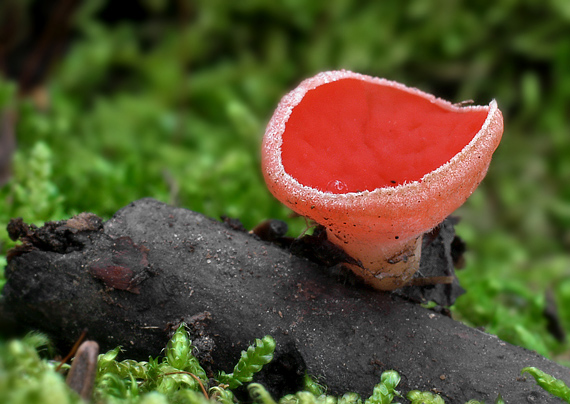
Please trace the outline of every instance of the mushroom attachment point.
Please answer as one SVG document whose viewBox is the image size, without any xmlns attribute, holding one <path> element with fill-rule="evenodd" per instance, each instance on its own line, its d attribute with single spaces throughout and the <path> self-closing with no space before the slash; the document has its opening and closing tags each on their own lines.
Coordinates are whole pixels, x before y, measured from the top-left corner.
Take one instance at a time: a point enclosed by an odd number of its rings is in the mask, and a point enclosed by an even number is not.
<svg viewBox="0 0 570 404">
<path fill-rule="evenodd" d="M 456 105 L 416 89 L 391 81 L 347 71 L 330 71 L 306 80 L 281 100 L 266 129 L 262 147 L 262 169 L 267 186 L 274 196 L 297 213 L 312 219 L 326 228 L 328 239 L 361 263 L 347 265 L 373 287 L 382 290 L 393 290 L 406 285 L 419 268 L 422 234 L 434 228 L 465 201 L 483 179 L 503 133 L 503 117 L 494 100 L 487 106 Z"/>
</svg>

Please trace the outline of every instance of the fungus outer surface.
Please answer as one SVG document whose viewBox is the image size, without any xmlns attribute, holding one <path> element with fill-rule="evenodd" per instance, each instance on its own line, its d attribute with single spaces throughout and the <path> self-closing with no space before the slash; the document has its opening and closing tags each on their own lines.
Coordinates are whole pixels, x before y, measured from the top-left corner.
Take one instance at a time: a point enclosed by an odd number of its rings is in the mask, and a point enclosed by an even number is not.
<svg viewBox="0 0 570 404">
<path fill-rule="evenodd" d="M 480 130 L 488 115 L 488 108 L 471 109 L 467 108 L 453 110 L 417 94 L 384 84 L 350 78 L 344 78 L 309 90 L 298 105 L 293 109 L 282 134 L 282 163 L 285 170 L 301 184 L 324 192 L 337 193 L 372 191 L 378 188 L 395 186 L 421 180 L 423 176 L 446 163 L 464 148 Z"/>
</svg>

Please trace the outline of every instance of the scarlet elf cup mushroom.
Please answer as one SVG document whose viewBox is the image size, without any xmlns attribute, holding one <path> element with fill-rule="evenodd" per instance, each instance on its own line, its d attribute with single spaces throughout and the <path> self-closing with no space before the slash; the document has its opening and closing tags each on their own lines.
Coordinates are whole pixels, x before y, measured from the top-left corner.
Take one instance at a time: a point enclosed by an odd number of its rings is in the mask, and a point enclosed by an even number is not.
<svg viewBox="0 0 570 404">
<path fill-rule="evenodd" d="M 406 285 L 419 268 L 422 234 L 434 228 L 465 201 L 485 176 L 493 153 L 499 144 L 503 130 L 503 118 L 495 100 L 485 106 L 458 106 L 413 88 L 391 81 L 346 71 L 330 71 L 306 80 L 282 99 L 267 127 L 262 146 L 262 170 L 269 189 L 276 198 L 296 212 L 326 227 L 328 239 L 362 264 L 349 266 L 370 285 L 380 290 L 392 290 Z"/>
</svg>

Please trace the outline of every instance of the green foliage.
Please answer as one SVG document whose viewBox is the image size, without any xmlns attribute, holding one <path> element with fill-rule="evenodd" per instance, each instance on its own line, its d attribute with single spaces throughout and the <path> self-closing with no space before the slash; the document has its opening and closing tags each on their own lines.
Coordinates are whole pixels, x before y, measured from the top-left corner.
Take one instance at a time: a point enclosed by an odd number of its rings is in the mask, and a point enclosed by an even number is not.
<svg viewBox="0 0 570 404">
<path fill-rule="evenodd" d="M 52 181 L 53 154 L 50 148 L 46 143 L 39 141 L 33 145 L 28 155 L 17 153 L 14 157 L 14 177 L 10 184 L 10 193 L 8 197 L 12 199 L 12 203 L 15 208 L 10 215 L 26 218 L 28 221 L 36 222 L 63 215 L 61 208 L 63 197 Z"/>
<path fill-rule="evenodd" d="M 494 404 L 505 404 L 505 401 L 503 400 L 501 395 L 499 394 L 494 402 Z M 484 404 L 486 403 L 482 402 L 474 400 L 470 400 L 465 404 Z"/>
<path fill-rule="evenodd" d="M 307 374 L 304 377 L 304 388 L 303 390 L 307 391 L 316 396 L 319 396 L 326 393 L 326 388 L 322 385 L 317 382 L 314 378 Z"/>
<path fill-rule="evenodd" d="M 469 245 L 478 245 L 479 251 L 467 254 L 468 269 L 458 272 L 458 276 L 468 292 L 457 301 L 453 309 L 455 318 L 475 327 L 484 327 L 487 332 L 494 334 L 508 342 L 534 350 L 544 356 L 555 356 L 569 350 L 568 342 L 559 342 L 549 331 L 547 318 L 543 315 L 548 303 L 546 296 L 550 292 L 558 309 L 560 321 L 566 330 L 570 324 L 570 278 L 565 274 L 570 266 L 570 259 L 564 256 L 556 257 L 551 256 L 533 259 L 527 250 L 518 244 L 511 236 L 493 234 L 476 241 L 472 230 L 460 223 L 457 230 L 466 240 Z"/>
<path fill-rule="evenodd" d="M 4 342 L 0 341 L 0 402 L 10 404 L 78 404 L 82 402 L 76 394 L 68 389 L 62 376 L 53 371 L 55 365 L 40 358 L 38 349 L 47 344 L 47 340 L 42 334 L 30 334 L 22 340 L 15 340 Z"/>
<path fill-rule="evenodd" d="M 222 404 L 234 404 L 237 400 L 231 390 L 229 390 L 219 386 L 213 386 L 209 391 L 211 399 L 216 401 Z"/>
<path fill-rule="evenodd" d="M 0 110 L 8 109 L 13 107 L 16 89 L 16 85 L 14 83 L 3 80 L 0 80 Z"/>
<path fill-rule="evenodd" d="M 248 391 L 252 399 L 255 403 L 262 404 L 276 404 L 272 397 L 262 385 L 257 383 L 253 383 L 248 386 Z"/>
<path fill-rule="evenodd" d="M 439 395 L 429 392 L 422 392 L 417 390 L 413 390 L 408 393 L 406 397 L 411 401 L 411 404 L 445 404 L 444 400 Z M 505 403 L 500 394 L 499 394 L 493 404 L 505 404 Z M 464 404 L 483 404 L 485 403 L 475 400 L 470 400 Z"/>
<path fill-rule="evenodd" d="M 338 399 L 338 404 L 362 404 L 362 400 L 360 396 L 358 394 L 349 392 L 350 393 L 345 393 L 343 396 Z"/>
<path fill-rule="evenodd" d="M 505 402 L 502 397 L 501 394 L 499 394 L 495 401 L 495 404 L 505 404 Z"/>
<path fill-rule="evenodd" d="M 382 373 L 381 378 L 381 382 L 374 387 L 373 393 L 371 397 L 365 401 L 365 404 L 388 404 L 392 403 L 394 396 L 399 394 L 395 389 L 400 381 L 400 375 L 396 371 L 390 370 Z"/>
<path fill-rule="evenodd" d="M 181 325 L 173 335 L 166 348 L 166 360 L 172 367 L 181 371 L 187 371 L 197 376 L 204 381 L 208 380 L 204 371 L 201 367 L 196 357 L 193 356 L 192 351 L 193 348 L 188 335 L 183 325 Z"/>
<path fill-rule="evenodd" d="M 229 389 L 235 389 L 243 384 L 252 380 L 254 374 L 260 371 L 262 367 L 271 361 L 273 357 L 273 353 L 275 349 L 275 340 L 270 336 L 266 336 L 262 339 L 256 339 L 255 343 L 248 347 L 247 351 L 242 351 L 241 357 L 238 363 L 234 368 L 233 372 L 229 374 L 221 372 L 217 379 L 222 383 L 229 385 Z"/>
<path fill-rule="evenodd" d="M 14 242 L 10 240 L 5 229 L 10 219 L 16 217 L 25 218 L 26 222 L 40 225 L 46 221 L 64 218 L 63 205 L 64 198 L 52 180 L 53 153 L 48 145 L 42 141 L 38 141 L 28 150 L 18 150 L 14 156 L 12 169 L 14 174 L 6 186 L 0 189 L 0 249 L 0 253 L 4 253 L 13 246 Z M 0 292 L 5 282 L 3 269 L 6 264 L 6 259 L 4 255 L 0 255 Z"/>
<path fill-rule="evenodd" d="M 127 359 L 118 361 L 117 357 L 121 351 L 119 347 L 98 356 L 98 369 L 94 387 L 94 401 L 98 403 L 119 404 L 144 404 L 153 403 L 176 404 L 231 404 L 237 401 L 226 382 L 230 377 L 236 380 L 233 385 L 238 386 L 251 379 L 252 375 L 271 359 L 275 344 L 271 336 L 256 341 L 241 358 L 234 374 L 215 380 L 218 385 L 209 389 L 210 400 L 204 394 L 208 388 L 209 381 L 204 370 L 192 352 L 192 345 L 183 323 L 176 331 L 167 345 L 164 358 L 149 358 L 149 362 Z M 32 333 L 23 339 L 0 343 L 0 401 L 4 404 L 80 403 L 81 401 L 75 393 L 69 390 L 62 375 L 54 371 L 59 363 L 40 358 L 38 349 L 48 345 L 48 339 L 41 334 Z M 64 365 L 62 369 L 67 370 L 70 366 Z"/>
<path fill-rule="evenodd" d="M 523 374 L 526 372 L 532 375 L 536 381 L 538 385 L 551 394 L 564 400 L 565 402 L 570 403 L 570 388 L 561 380 L 559 380 L 548 374 L 540 370 L 535 367 L 526 367 L 522 369 L 521 374 Z"/>
<path fill-rule="evenodd" d="M 287 395 L 280 399 L 278 404 L 363 404 L 362 398 L 357 393 L 346 393 L 341 397 L 337 397 L 325 394 L 323 390 L 319 389 L 315 392 L 307 390 Z M 363 402 L 366 404 L 390 404 L 395 396 L 401 396 L 395 389 L 401 379 L 399 375 L 396 371 L 390 370 L 382 373 L 380 382 L 374 387 L 373 394 Z M 249 386 L 250 394 L 255 401 L 262 404 L 274 404 L 274 402 L 262 386 L 253 384 Z"/>
<path fill-rule="evenodd" d="M 411 404 L 445 404 L 444 400 L 438 395 L 430 392 L 423 392 L 416 390 L 411 390 L 406 396 L 411 402 Z"/>
<path fill-rule="evenodd" d="M 275 341 L 269 336 L 257 340 L 242 355 L 232 374 L 227 375 L 222 372 L 213 382 L 218 384 L 207 390 L 209 381 L 203 369 L 192 353 L 192 346 L 185 325 L 181 324 L 167 345 L 164 357 L 140 362 L 128 359 L 117 361 L 117 357 L 121 351 L 119 347 L 98 356 L 98 368 L 94 388 L 94 402 L 105 404 L 240 404 L 231 390 L 251 381 L 253 374 L 270 361 L 275 347 Z M 22 339 L 0 343 L 0 401 L 5 404 L 20 404 L 81 403 L 80 397 L 68 388 L 62 375 L 55 370 L 59 363 L 40 358 L 40 351 L 49 352 L 49 341 L 43 334 L 31 333 Z M 340 397 L 325 395 L 324 387 L 316 384 L 312 378 L 305 378 L 309 390 L 283 396 L 278 404 L 362 404 L 363 400 L 357 393 L 347 393 Z M 396 389 L 401 377 L 396 371 L 390 370 L 382 373 L 380 381 L 374 388 L 372 395 L 364 401 L 365 404 L 391 404 L 395 396 L 402 397 Z M 553 395 L 570 402 L 570 388 L 560 381 L 534 367 L 528 367 L 521 370 L 531 374 L 540 386 Z M 436 394 L 414 390 L 405 395 L 412 404 L 444 404 L 443 399 Z M 259 404 L 277 404 L 266 389 L 258 383 L 250 383 L 247 387 L 252 400 Z M 505 403 L 499 394 L 495 404 Z M 478 400 L 471 400 L 466 404 L 479 404 Z M 70 365 L 63 365 L 62 370 L 68 370 Z"/>
<path fill-rule="evenodd" d="M 200 390 L 200 383 L 205 386 L 208 382 L 205 372 L 196 359 L 192 354 L 192 345 L 183 323 L 177 330 L 167 345 L 165 356 L 162 360 L 150 358 L 148 362 L 140 362 L 129 360 L 117 361 L 116 357 L 121 352 L 119 347 L 104 354 L 100 355 L 98 362 L 98 371 L 95 389 L 95 396 L 106 399 L 110 397 L 121 400 L 130 400 L 149 392 L 158 392 L 168 397 L 172 396 L 181 389 Z"/>
<path fill-rule="evenodd" d="M 0 269 L 0 292 L 6 282 L 5 276 L 4 275 L 4 271 Z M 0 268 L 4 268 L 6 265 L 6 259 L 4 256 L 0 256 Z"/>
</svg>

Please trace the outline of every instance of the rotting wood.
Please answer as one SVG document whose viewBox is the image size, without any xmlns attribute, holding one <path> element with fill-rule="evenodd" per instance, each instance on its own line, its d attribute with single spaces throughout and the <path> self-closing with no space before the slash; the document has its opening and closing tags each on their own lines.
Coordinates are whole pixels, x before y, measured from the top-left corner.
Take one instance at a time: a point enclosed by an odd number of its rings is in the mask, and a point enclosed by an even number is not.
<svg viewBox="0 0 570 404">
<path fill-rule="evenodd" d="M 98 342 L 103 352 L 122 344 L 127 356 L 145 360 L 160 353 L 173 329 L 181 320 L 188 323 L 198 358 L 209 372 L 230 371 L 241 353 L 254 339 L 269 334 L 276 338 L 277 348 L 274 359 L 257 377 L 276 397 L 299 389 L 303 374 L 308 373 L 327 386 L 330 395 L 354 391 L 368 398 L 384 370 L 395 369 L 403 377 L 399 389 L 404 392 L 414 389 L 438 391 L 451 402 L 463 403 L 470 399 L 492 402 L 500 392 L 507 402 L 526 402 L 528 396 L 543 404 L 560 402 L 536 386 L 534 380 L 519 376 L 524 366 L 535 366 L 569 384 L 569 370 L 532 352 L 519 348 L 411 302 L 410 298 L 421 298 L 421 292 L 400 292 L 408 298 L 376 291 L 350 281 L 342 271 L 329 270 L 276 245 L 189 210 L 169 206 L 151 199 L 144 199 L 130 204 L 102 225 L 90 215 L 71 221 L 82 226 L 69 226 L 69 221 L 51 224 L 44 230 L 19 228 L 19 234 L 37 240 L 11 256 L 6 272 L 7 281 L 0 304 L 0 312 L 21 324 L 49 333 L 64 352 L 70 347 L 83 329 L 88 328 L 88 339 Z M 428 266 L 449 266 L 453 236 L 448 223 L 435 237 L 427 237 L 429 256 L 422 255 L 422 267 L 426 276 L 442 276 L 441 272 L 429 273 Z M 49 228 L 54 238 L 54 249 L 47 243 Z M 427 287 L 427 291 L 451 287 L 444 284 Z"/>
</svg>

